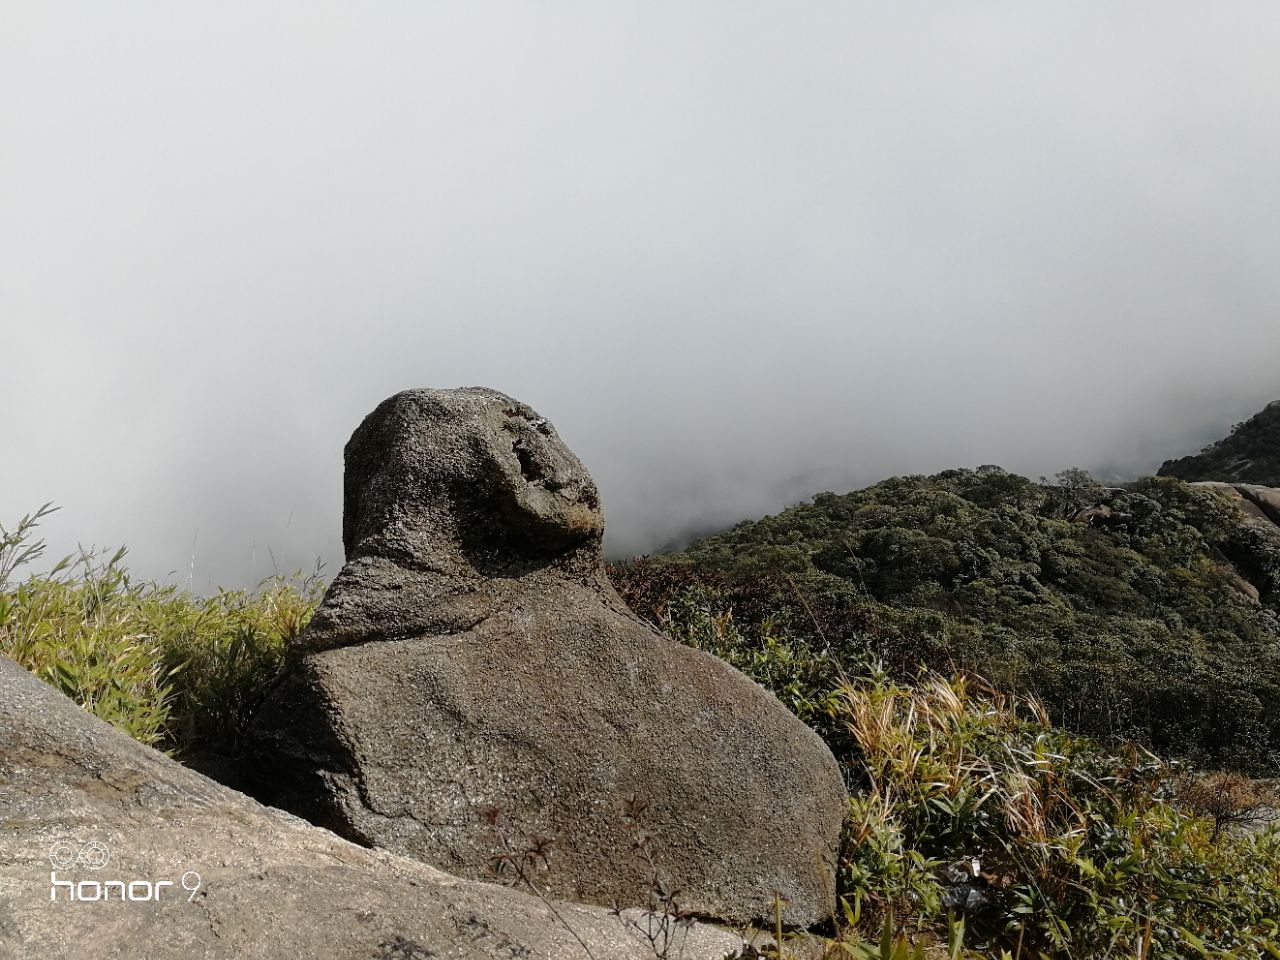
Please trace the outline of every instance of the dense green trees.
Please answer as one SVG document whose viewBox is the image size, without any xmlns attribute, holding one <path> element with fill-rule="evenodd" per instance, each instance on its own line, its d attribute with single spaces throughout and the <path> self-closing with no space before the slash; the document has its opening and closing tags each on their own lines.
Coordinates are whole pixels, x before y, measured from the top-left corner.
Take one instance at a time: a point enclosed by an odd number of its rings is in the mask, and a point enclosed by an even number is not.
<svg viewBox="0 0 1280 960">
<path fill-rule="evenodd" d="M 1205 448 L 1200 454 L 1169 461 L 1160 468 L 1159 474 L 1191 481 L 1208 480 L 1261 484 L 1267 486 L 1280 486 L 1280 400 L 1246 421 L 1235 425 L 1228 436 Z"/>
<path fill-rule="evenodd" d="M 1005 688 L 1034 694 L 1047 704 L 1055 721 L 1088 734 L 1138 739 L 1165 753 L 1252 770 L 1280 770 L 1280 544 L 1243 524 L 1229 502 L 1171 479 L 1151 479 L 1123 488 L 1105 489 L 1080 471 L 1068 471 L 1055 483 L 1036 483 L 993 467 L 893 479 L 851 494 L 820 494 L 807 503 L 696 542 L 680 554 L 620 566 L 614 575 L 629 602 L 644 615 L 661 618 L 675 600 L 693 590 L 703 604 L 732 613 L 739 631 L 760 638 L 786 636 L 821 654 L 831 673 L 874 654 L 902 674 L 920 667 L 972 670 Z"/>
</svg>

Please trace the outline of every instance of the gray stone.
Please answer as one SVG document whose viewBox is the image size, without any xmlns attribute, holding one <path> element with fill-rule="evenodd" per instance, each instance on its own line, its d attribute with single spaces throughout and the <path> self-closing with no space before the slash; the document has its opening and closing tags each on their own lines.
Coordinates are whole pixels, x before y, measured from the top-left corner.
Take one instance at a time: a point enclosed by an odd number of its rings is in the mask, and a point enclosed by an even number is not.
<svg viewBox="0 0 1280 960">
<path fill-rule="evenodd" d="M 637 932 L 651 918 L 633 913 L 617 917 L 599 908 L 557 903 L 500 886 L 453 878 L 420 862 L 360 847 L 208 780 L 101 722 L 9 660 L 0 655 L 0 957 L 15 960 L 192 960 L 382 960 L 556 958 L 651 960 L 654 954 Z M 742 945 L 741 937 L 703 923 L 677 929 L 676 942 L 688 959 L 718 960 Z"/>
<path fill-rule="evenodd" d="M 1250 603 L 1266 602 L 1280 586 L 1275 574 L 1274 558 L 1280 542 L 1280 489 L 1256 485 L 1210 481 L 1196 481 L 1188 485 L 1205 496 L 1223 498 L 1239 512 L 1239 533 L 1230 547 L 1223 547 L 1231 553 L 1230 558 L 1214 551 L 1213 559 L 1231 587 Z"/>
<path fill-rule="evenodd" d="M 602 513 L 595 483 L 544 417 L 499 392 L 476 389 L 407 391 L 385 401 L 360 425 L 347 445 L 343 533 L 347 559 L 309 629 L 298 639 L 297 661 L 261 713 L 251 741 L 262 798 L 368 845 L 394 850 L 466 877 L 487 877 L 502 846 L 486 817 L 499 810 L 505 836 L 518 847 L 537 837 L 554 838 L 546 882 L 559 897 L 594 904 L 645 905 L 657 870 L 692 912 L 735 922 L 770 916 L 780 894 L 788 922 L 802 926 L 829 917 L 834 901 L 834 863 L 847 800 L 839 769 L 824 743 L 760 686 L 714 657 L 668 640 L 630 612 L 607 581 L 601 557 Z"/>
<path fill-rule="evenodd" d="M 1280 535 L 1280 488 L 1257 485 L 1216 481 L 1196 481 L 1188 485 L 1194 489 L 1215 494 L 1230 501 L 1240 512 L 1246 525 L 1269 536 Z"/>
<path fill-rule="evenodd" d="M 1265 486 L 1250 484 L 1237 484 L 1236 488 L 1243 497 L 1254 506 L 1269 520 L 1280 527 L 1280 489 Z"/>
</svg>

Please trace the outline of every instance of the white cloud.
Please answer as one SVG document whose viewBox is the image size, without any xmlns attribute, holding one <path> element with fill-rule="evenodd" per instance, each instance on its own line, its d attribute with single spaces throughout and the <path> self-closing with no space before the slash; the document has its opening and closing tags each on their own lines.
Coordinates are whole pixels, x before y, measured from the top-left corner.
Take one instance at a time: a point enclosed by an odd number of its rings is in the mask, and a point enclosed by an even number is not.
<svg viewBox="0 0 1280 960">
<path fill-rule="evenodd" d="M 1193 3 L 708 3 L 14 4 L 0 44 L 0 320 L 6 469 L 0 472 L 0 516 L 10 519 L 52 496 L 66 507 L 50 529 L 56 544 L 128 542 L 143 574 L 186 573 L 197 540 L 195 585 L 244 582 L 269 571 L 268 546 L 284 568 L 338 556 L 342 442 L 376 401 L 404 386 L 489 384 L 531 402 L 554 421 L 602 482 L 615 548 L 645 550 L 688 529 L 774 509 L 819 487 L 852 487 L 894 473 L 994 461 L 1035 475 L 1075 463 L 1147 470 L 1280 394 L 1273 364 L 1280 353 L 1280 186 L 1279 7 L 1269 2 Z"/>
</svg>

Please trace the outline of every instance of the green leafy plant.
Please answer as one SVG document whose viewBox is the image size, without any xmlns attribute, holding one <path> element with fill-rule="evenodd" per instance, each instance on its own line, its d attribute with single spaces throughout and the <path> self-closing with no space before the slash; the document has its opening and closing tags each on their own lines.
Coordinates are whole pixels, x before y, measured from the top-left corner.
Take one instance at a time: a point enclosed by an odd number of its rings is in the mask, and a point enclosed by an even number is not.
<svg viewBox="0 0 1280 960">
<path fill-rule="evenodd" d="M 220 591 L 212 597 L 199 597 L 173 586 L 133 580 L 127 571 L 124 548 L 108 555 L 86 550 L 55 563 L 50 570 L 0 588 L 0 650 L 89 710 L 143 742 L 160 745 L 180 753 L 200 749 L 233 754 L 252 714 L 281 667 L 288 641 L 304 628 L 317 604 L 323 584 L 318 574 L 269 579 L 252 591 Z M 45 543 L 34 535 L 38 524 L 53 511 L 46 505 L 0 537 L 0 571 L 6 580 L 45 554 Z"/>
<path fill-rule="evenodd" d="M 47 574 L 32 578 L 0 594 L 0 652 L 11 657 L 87 709 L 145 743 L 155 743 L 163 739 L 170 720 L 171 674 L 164 666 L 161 645 L 138 612 L 139 594 L 122 567 L 123 550 L 109 557 L 83 551 L 76 559 L 61 561 Z"/>
<path fill-rule="evenodd" d="M 645 610 L 676 638 L 712 652 L 749 673 L 822 733 L 843 766 L 852 789 L 839 872 L 839 892 L 846 907 L 839 932 L 827 945 L 828 956 L 937 956 L 943 945 L 954 956 L 1029 958 L 1139 956 L 1144 958 L 1266 956 L 1276 947 L 1280 900 L 1280 834 L 1235 832 L 1218 821 L 1270 794 L 1240 774 L 1193 777 L 1183 765 L 1163 761 L 1144 748 L 1117 743 L 1110 748 L 1054 725 L 1048 710 L 1033 697 L 1010 695 L 971 674 L 892 670 L 876 659 L 873 638 L 837 646 L 840 635 L 831 623 L 809 624 L 805 640 L 790 633 L 785 614 L 762 615 L 748 606 L 759 598 L 716 580 L 659 564 L 625 584 L 630 599 L 662 597 Z M 977 861 L 981 872 L 970 878 L 978 896 L 958 898 L 968 912 L 955 915 L 958 887 L 947 871 Z M 726 599 L 746 601 L 745 629 Z M 1199 798 L 1186 790 L 1189 782 L 1206 784 Z"/>
<path fill-rule="evenodd" d="M 0 592 L 6 588 L 14 572 L 22 566 L 33 562 L 42 556 L 46 548 L 45 542 L 32 536 L 34 529 L 45 519 L 58 509 L 50 502 L 45 504 L 33 513 L 23 516 L 11 531 L 0 523 Z"/>
<path fill-rule="evenodd" d="M 172 741 L 184 749 L 209 749 L 234 755 L 258 706 L 283 668 L 289 641 L 309 623 L 324 586 L 318 571 L 311 574 L 269 578 L 252 591 L 221 590 L 211 597 L 199 598 L 168 588 L 161 588 L 157 601 L 149 607 L 150 622 L 162 640 L 163 662 L 173 677 L 173 718 L 169 730 Z"/>
</svg>

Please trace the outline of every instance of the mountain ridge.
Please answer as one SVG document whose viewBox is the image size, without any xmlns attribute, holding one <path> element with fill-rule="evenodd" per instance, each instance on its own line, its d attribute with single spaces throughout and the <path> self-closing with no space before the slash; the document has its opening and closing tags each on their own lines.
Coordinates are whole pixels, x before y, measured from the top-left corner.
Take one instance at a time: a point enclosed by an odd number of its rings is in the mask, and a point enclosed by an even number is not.
<svg viewBox="0 0 1280 960">
<path fill-rule="evenodd" d="M 846 665 L 874 658 L 907 675 L 920 665 L 970 670 L 1007 689 L 1026 690 L 1046 703 L 1055 722 L 1088 735 L 1136 740 L 1155 750 L 1199 762 L 1275 773 L 1280 764 L 1280 488 L 1247 481 L 1273 460 L 1280 468 L 1280 432 L 1272 455 L 1266 445 L 1280 425 L 1280 403 L 1274 403 L 1210 449 L 1216 458 L 1248 456 L 1234 476 L 1206 476 L 1185 457 L 1179 462 L 1193 483 L 1168 474 L 1108 487 L 1080 470 L 1063 471 L 1054 482 L 1029 480 L 993 466 L 895 478 L 846 494 L 823 493 L 775 515 L 740 523 L 668 555 L 615 567 L 615 579 L 637 613 L 658 620 L 692 596 L 706 608 L 725 612 L 762 644 L 782 636 Z"/>
<path fill-rule="evenodd" d="M 1168 460 L 1157 471 L 1158 476 L 1174 477 L 1187 481 L 1214 481 L 1255 484 L 1273 487 L 1280 487 L 1280 399 L 1269 404 L 1255 415 L 1233 427 L 1228 435 L 1208 445 L 1198 453 Z"/>
</svg>

